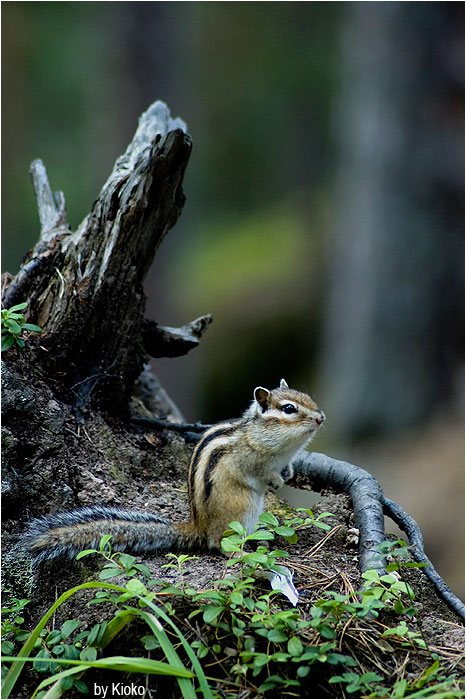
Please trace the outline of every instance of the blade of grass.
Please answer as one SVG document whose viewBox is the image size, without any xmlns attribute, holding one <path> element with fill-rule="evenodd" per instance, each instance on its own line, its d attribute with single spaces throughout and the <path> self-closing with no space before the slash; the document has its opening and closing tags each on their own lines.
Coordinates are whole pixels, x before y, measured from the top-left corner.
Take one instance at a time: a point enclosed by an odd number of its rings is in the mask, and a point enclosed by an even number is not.
<svg viewBox="0 0 466 700">
<path fill-rule="evenodd" d="M 163 620 L 173 628 L 180 640 L 192 664 L 196 674 L 202 694 L 204 698 L 212 698 L 212 691 L 210 687 L 198 658 L 189 643 L 176 625 L 166 613 L 155 605 L 152 601 L 146 600 L 146 603 L 156 615 L 160 616 Z"/>
<path fill-rule="evenodd" d="M 181 660 L 167 634 L 158 620 L 156 616 L 143 610 L 138 610 L 139 615 L 148 625 L 160 643 L 168 662 L 174 666 L 184 668 Z M 197 697 L 194 687 L 190 680 L 183 678 L 177 678 L 183 698 L 191 699 Z M 181 632 L 177 632 L 177 633 L 181 641 Z"/>
<path fill-rule="evenodd" d="M 144 657 L 136 657 L 114 656 L 92 662 L 64 659 L 57 660 L 57 665 L 68 665 L 78 667 L 62 671 L 49 677 L 41 682 L 31 697 L 35 697 L 38 691 L 62 678 L 79 673 L 90 668 L 98 668 L 125 672 L 149 674 L 163 675 L 180 677 L 186 679 L 192 678 L 196 675 L 184 667 L 179 665 L 175 666 L 166 662 L 158 661 Z M 34 661 L 36 657 L 21 657 L 21 661 Z M 4 657 L 4 661 L 11 661 L 18 657 Z"/>
</svg>

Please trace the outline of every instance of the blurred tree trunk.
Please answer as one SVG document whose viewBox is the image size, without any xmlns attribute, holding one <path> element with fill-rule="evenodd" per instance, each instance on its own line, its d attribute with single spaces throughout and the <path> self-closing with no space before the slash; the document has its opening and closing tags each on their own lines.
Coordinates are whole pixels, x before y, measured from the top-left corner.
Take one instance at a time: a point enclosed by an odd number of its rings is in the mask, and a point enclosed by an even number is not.
<svg viewBox="0 0 466 700">
<path fill-rule="evenodd" d="M 454 3 L 380 3 L 348 3 L 342 52 L 344 71 L 336 122 L 336 135 L 340 152 L 340 167 L 336 190 L 337 213 L 331 263 L 331 292 L 323 360 L 327 406 L 342 435 L 360 436 L 375 432 L 390 432 L 417 422 L 454 395 L 463 359 L 463 241 L 463 27 L 464 6 Z"/>
</svg>

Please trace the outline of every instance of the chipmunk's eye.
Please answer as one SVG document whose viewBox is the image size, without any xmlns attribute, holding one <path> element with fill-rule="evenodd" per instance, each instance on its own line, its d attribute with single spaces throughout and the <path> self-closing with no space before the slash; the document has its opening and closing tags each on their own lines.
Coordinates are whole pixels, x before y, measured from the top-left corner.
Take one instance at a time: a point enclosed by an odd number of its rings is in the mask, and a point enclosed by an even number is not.
<svg viewBox="0 0 466 700">
<path fill-rule="evenodd" d="M 285 404 L 280 407 L 280 410 L 287 414 L 297 413 L 297 409 L 293 404 L 289 403 L 287 404 Z"/>
</svg>

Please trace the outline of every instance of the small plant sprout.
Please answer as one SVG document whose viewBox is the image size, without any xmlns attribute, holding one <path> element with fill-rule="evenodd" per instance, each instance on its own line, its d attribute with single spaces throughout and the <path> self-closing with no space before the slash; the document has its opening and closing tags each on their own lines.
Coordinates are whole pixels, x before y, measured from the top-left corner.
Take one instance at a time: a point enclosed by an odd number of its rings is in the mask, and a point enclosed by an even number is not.
<svg viewBox="0 0 466 700">
<path fill-rule="evenodd" d="M 103 568 L 99 575 L 99 580 L 105 580 L 110 579 L 123 573 L 128 577 L 140 574 L 148 578 L 150 577 L 150 571 L 147 566 L 141 563 L 136 563 L 136 557 L 125 553 L 118 552 L 112 553 L 111 542 L 111 535 L 106 534 L 101 539 L 99 543 L 99 549 L 87 549 L 80 552 L 76 558 L 78 560 L 90 554 L 98 554 L 104 557 L 108 562 Z"/>
<path fill-rule="evenodd" d="M 172 568 L 177 570 L 180 576 L 181 581 L 181 585 L 182 591 L 185 591 L 185 584 L 184 575 L 189 571 L 183 565 L 188 561 L 200 558 L 196 556 L 192 556 L 184 554 L 177 555 L 173 553 L 169 553 L 164 556 L 174 559 L 171 563 L 165 564 L 160 568 Z"/>
<path fill-rule="evenodd" d="M 8 349 L 15 343 L 21 348 L 25 348 L 25 342 L 21 335 L 26 331 L 41 333 L 43 329 L 38 326 L 30 323 L 25 323 L 25 318 L 22 312 L 27 308 L 29 302 L 23 302 L 6 309 L 1 309 L 1 350 L 4 351 Z"/>
</svg>

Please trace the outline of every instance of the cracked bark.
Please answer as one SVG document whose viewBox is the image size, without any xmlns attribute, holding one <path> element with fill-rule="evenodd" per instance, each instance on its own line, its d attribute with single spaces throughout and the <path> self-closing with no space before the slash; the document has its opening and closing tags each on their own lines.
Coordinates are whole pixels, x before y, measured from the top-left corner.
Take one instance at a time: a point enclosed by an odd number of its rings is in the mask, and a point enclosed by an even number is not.
<svg viewBox="0 0 466 700">
<path fill-rule="evenodd" d="M 52 192 L 43 163 L 38 159 L 30 166 L 42 226 L 40 239 L 15 277 L 6 286 L 3 302 L 6 307 L 25 299 L 29 301 L 28 317 L 45 330 L 39 341 L 42 348 L 39 363 L 70 387 L 80 383 L 82 393 L 88 389 L 94 402 L 115 415 L 124 410 L 133 385 L 150 356 L 173 357 L 187 352 L 196 345 L 211 319 L 205 316 L 179 329 L 164 328 L 144 317 L 146 300 L 142 284 L 158 247 L 181 213 L 185 198 L 182 189 L 182 180 L 191 150 L 191 140 L 181 119 L 172 119 L 164 102 L 155 102 L 141 115 L 136 133 L 124 154 L 118 158 L 90 213 L 75 231 L 71 231 L 67 222 L 64 194 Z M 97 380 L 86 383 L 90 376 Z"/>
</svg>

